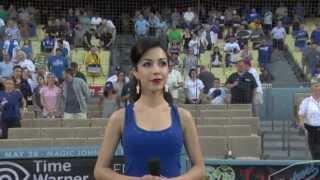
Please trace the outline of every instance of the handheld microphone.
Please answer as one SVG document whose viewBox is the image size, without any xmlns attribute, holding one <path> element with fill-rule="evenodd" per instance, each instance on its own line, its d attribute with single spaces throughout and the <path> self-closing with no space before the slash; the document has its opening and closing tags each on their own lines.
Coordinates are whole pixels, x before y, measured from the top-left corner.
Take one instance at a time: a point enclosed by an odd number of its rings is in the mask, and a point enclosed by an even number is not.
<svg viewBox="0 0 320 180">
<path fill-rule="evenodd" d="M 148 166 L 149 174 L 153 176 L 160 176 L 160 159 L 152 159 L 148 161 Z"/>
</svg>

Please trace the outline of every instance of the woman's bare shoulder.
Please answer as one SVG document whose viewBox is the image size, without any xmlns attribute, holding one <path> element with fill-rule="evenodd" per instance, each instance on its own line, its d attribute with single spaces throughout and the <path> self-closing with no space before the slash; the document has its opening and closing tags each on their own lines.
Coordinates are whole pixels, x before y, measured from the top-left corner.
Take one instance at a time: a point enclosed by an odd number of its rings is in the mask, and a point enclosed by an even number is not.
<svg viewBox="0 0 320 180">
<path fill-rule="evenodd" d="M 125 108 L 120 108 L 122 109 L 119 109 L 112 113 L 108 121 L 108 126 L 116 127 L 120 127 L 122 130 L 123 124 L 124 126 L 125 112 Z"/>
<path fill-rule="evenodd" d="M 191 113 L 187 109 L 180 107 L 178 107 L 178 111 L 180 118 L 181 123 L 184 128 L 187 126 L 189 126 L 189 125 L 194 123 L 194 121 Z"/>
</svg>

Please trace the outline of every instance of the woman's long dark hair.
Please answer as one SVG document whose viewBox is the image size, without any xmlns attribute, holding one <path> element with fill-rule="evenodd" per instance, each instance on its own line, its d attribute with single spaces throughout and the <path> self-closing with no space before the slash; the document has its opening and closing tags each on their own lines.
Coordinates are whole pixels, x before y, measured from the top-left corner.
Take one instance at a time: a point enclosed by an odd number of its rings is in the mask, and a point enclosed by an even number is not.
<svg viewBox="0 0 320 180">
<path fill-rule="evenodd" d="M 133 67 L 137 70 L 137 65 L 143 55 L 149 50 L 153 48 L 160 47 L 166 54 L 168 58 L 167 50 L 163 44 L 161 44 L 160 40 L 155 38 L 144 38 L 139 40 L 138 40 L 136 44 L 132 47 L 131 52 L 131 62 Z M 139 84 L 140 88 L 140 92 L 138 94 L 136 88 L 139 82 L 138 81 L 134 76 L 133 76 L 130 83 L 130 96 L 131 102 L 135 102 L 140 98 L 141 94 L 141 85 Z M 173 102 L 173 99 L 170 93 L 165 91 L 164 92 L 164 99 L 170 104 L 174 103 Z"/>
</svg>

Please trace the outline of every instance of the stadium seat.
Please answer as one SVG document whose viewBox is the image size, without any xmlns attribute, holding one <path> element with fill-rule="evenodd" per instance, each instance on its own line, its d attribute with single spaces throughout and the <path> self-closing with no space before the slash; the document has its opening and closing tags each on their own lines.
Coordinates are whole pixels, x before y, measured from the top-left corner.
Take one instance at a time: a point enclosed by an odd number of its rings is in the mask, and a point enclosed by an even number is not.
<svg viewBox="0 0 320 180">
<path fill-rule="evenodd" d="M 41 137 L 44 138 L 73 138 L 74 136 L 74 128 L 41 128 Z"/>
<path fill-rule="evenodd" d="M 105 127 L 107 123 L 107 118 L 92 118 L 90 121 L 91 124 L 89 125 L 92 127 Z"/>
<path fill-rule="evenodd" d="M 205 158 L 224 158 L 224 157 L 227 152 L 227 138 L 225 137 L 220 137 L 204 136 L 200 136 L 199 139 L 203 154 Z"/>
<path fill-rule="evenodd" d="M 251 126 L 249 125 L 226 125 L 228 126 L 224 126 L 226 133 L 227 136 L 250 136 L 251 134 Z"/>
<path fill-rule="evenodd" d="M 12 139 L 27 138 L 39 138 L 41 137 L 40 128 L 9 128 L 8 133 L 8 138 Z"/>
<path fill-rule="evenodd" d="M 197 125 L 208 125 L 206 126 L 215 125 L 224 125 L 229 124 L 228 120 L 229 122 L 228 118 L 224 118 L 222 117 L 220 118 L 202 118 L 201 120 L 201 118 L 196 121 Z"/>
<path fill-rule="evenodd" d="M 0 142 L 0 147 L 3 148 L 31 148 L 46 147 L 50 147 L 52 144 L 52 139 L 46 138 L 33 138 L 31 139 L 1 139 Z"/>
<path fill-rule="evenodd" d="M 89 127 L 90 125 L 90 120 L 88 119 L 65 119 L 67 120 L 62 120 L 62 126 L 65 127 Z"/>
<path fill-rule="evenodd" d="M 198 130 L 199 137 L 200 136 L 225 136 L 227 135 L 225 130 L 224 126 L 197 126 Z"/>
<path fill-rule="evenodd" d="M 85 138 L 94 137 L 102 137 L 104 134 L 104 129 L 100 127 L 77 127 L 75 128 L 74 129 L 74 136 L 72 137 L 78 138 L 82 138 L 87 137 Z"/>
<path fill-rule="evenodd" d="M 87 113 L 87 117 L 90 118 L 97 118 L 101 117 L 101 111 L 90 111 Z"/>
<path fill-rule="evenodd" d="M 227 107 L 229 109 L 238 109 L 236 110 L 242 109 L 246 110 L 249 109 L 249 111 L 252 107 L 252 105 L 250 104 L 228 104 Z"/>
<path fill-rule="evenodd" d="M 102 137 L 97 137 L 95 138 L 87 138 L 87 139 L 86 141 L 87 145 L 91 146 L 89 145 L 100 145 L 102 143 L 103 139 Z"/>
<path fill-rule="evenodd" d="M 62 125 L 61 119 L 34 119 L 33 122 L 32 127 L 36 127 L 34 128 L 39 127 L 61 127 Z"/>
<path fill-rule="evenodd" d="M 261 155 L 261 138 L 258 136 L 233 136 L 229 137 L 229 143 L 233 154 L 236 158 L 243 159 L 249 159 L 253 158 L 260 159 Z"/>
<path fill-rule="evenodd" d="M 86 146 L 87 144 L 87 139 L 85 138 L 55 138 L 57 139 L 53 139 L 53 142 L 54 146 L 72 147 L 73 146 Z"/>
</svg>

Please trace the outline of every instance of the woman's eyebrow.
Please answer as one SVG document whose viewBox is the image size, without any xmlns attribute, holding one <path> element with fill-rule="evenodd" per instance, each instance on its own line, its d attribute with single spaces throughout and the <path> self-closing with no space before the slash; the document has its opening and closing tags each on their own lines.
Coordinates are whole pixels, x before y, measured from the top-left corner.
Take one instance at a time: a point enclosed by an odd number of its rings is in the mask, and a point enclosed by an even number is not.
<svg viewBox="0 0 320 180">
<path fill-rule="evenodd" d="M 155 59 L 144 58 L 146 59 L 142 59 L 142 61 L 148 61 L 161 60 L 167 60 L 167 58 L 163 58 Z"/>
</svg>

